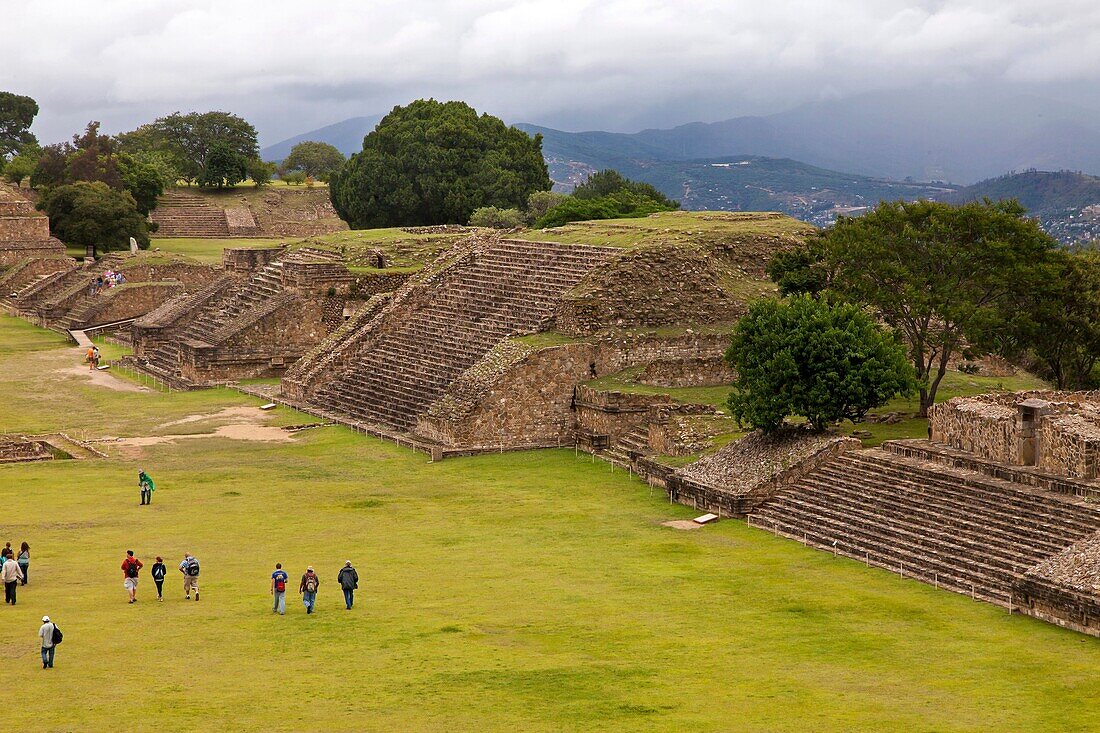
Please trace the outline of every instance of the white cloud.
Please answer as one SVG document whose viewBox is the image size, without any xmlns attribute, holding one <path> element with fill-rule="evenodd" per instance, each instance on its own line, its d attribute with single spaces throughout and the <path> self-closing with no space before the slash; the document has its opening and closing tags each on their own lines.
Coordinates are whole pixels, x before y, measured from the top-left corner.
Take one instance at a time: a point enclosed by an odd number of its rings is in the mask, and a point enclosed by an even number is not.
<svg viewBox="0 0 1100 733">
<path fill-rule="evenodd" d="M 681 122 L 706 109 L 764 108 L 832 95 L 943 81 L 966 82 L 1077 83 L 1092 89 L 1100 76 L 1100 5 L 1082 0 L 827 0 L 367 0 L 99 0 L 96 4 L 71 0 L 1 1 L 5 43 L 0 86 L 36 97 L 43 109 L 37 128 L 44 139 L 62 138 L 92 116 L 104 120 L 106 130 L 118 129 L 175 109 L 227 108 L 254 115 L 260 131 L 291 132 L 347 114 L 370 114 L 426 94 L 465 99 L 513 120 L 587 112 L 592 120 L 658 119 L 683 104 Z"/>
</svg>

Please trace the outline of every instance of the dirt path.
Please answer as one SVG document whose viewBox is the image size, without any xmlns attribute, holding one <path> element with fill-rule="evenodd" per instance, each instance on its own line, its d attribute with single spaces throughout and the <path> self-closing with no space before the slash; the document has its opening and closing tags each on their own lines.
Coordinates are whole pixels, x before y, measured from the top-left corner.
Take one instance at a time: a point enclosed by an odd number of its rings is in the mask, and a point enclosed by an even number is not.
<svg viewBox="0 0 1100 733">
<path fill-rule="evenodd" d="M 86 363 L 67 367 L 57 370 L 56 373 L 71 376 L 77 376 L 96 386 L 116 391 L 133 392 L 149 392 L 148 388 L 133 383 L 127 380 L 116 377 L 110 374 L 110 370 L 89 370 Z M 84 355 L 82 351 L 79 355 L 82 359 Z"/>
</svg>

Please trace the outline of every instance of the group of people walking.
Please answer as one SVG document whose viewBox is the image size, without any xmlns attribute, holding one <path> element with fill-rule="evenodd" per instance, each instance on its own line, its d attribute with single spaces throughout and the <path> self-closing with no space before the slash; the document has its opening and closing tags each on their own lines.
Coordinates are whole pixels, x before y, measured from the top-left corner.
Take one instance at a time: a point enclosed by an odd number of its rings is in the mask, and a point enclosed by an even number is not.
<svg viewBox="0 0 1100 733">
<path fill-rule="evenodd" d="M 127 550 L 126 555 L 121 564 L 124 580 L 124 587 L 128 594 L 128 603 L 137 603 L 137 589 L 141 571 L 144 565 L 140 559 L 136 557 L 133 550 Z M 199 601 L 199 583 L 200 563 L 189 551 L 184 556 L 178 567 L 179 571 L 183 576 L 183 584 L 186 600 L 190 600 L 193 591 L 195 601 Z M 156 561 L 150 570 L 157 590 L 157 602 L 163 602 L 163 586 L 167 573 L 167 569 L 161 556 L 156 556 Z"/>
<path fill-rule="evenodd" d="M 275 569 L 271 576 L 271 594 L 273 598 L 273 607 L 272 612 L 285 616 L 285 596 L 289 575 L 282 567 L 282 563 L 276 563 Z M 313 567 L 309 566 L 301 578 L 299 588 L 307 614 L 313 614 L 320 584 L 320 580 Z M 349 559 L 338 573 L 337 581 L 343 591 L 346 610 L 352 610 L 354 599 L 354 592 L 358 586 L 358 575 Z"/>
<path fill-rule="evenodd" d="M 3 581 L 5 592 L 5 604 L 15 605 L 17 600 L 17 588 L 21 585 L 27 585 L 29 577 L 30 551 L 29 544 L 24 541 L 17 556 L 8 541 L 4 548 L 0 549 L 0 577 Z"/>
</svg>

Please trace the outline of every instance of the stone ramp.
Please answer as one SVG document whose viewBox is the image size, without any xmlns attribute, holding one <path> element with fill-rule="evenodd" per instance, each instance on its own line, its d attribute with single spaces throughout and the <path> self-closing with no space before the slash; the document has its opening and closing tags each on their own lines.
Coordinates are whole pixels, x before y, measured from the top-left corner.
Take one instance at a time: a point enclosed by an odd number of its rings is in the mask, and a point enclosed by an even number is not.
<svg viewBox="0 0 1100 733">
<path fill-rule="evenodd" d="M 805 543 L 999 605 L 1014 606 L 1013 585 L 1029 568 L 1100 529 L 1100 508 L 1077 499 L 916 458 L 907 458 L 880 449 L 844 453 L 799 480 L 790 488 L 771 497 L 749 516 L 750 524 Z"/>
<path fill-rule="evenodd" d="M 404 430 L 414 428 L 417 418 L 466 370 L 478 362 L 493 346 L 512 335 L 544 330 L 554 316 L 563 295 L 595 267 L 620 251 L 612 248 L 492 239 L 472 245 L 468 252 L 449 261 L 426 280 L 415 281 L 398 292 L 388 310 L 357 334 L 360 351 L 338 373 L 325 375 L 322 386 L 309 396 L 310 402 L 356 419 Z"/>
</svg>

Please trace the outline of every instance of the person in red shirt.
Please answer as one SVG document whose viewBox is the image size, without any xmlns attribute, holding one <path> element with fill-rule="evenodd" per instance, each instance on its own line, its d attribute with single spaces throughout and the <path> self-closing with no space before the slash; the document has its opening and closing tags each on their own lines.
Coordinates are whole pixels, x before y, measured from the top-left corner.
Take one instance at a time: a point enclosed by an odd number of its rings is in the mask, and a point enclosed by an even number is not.
<svg viewBox="0 0 1100 733">
<path fill-rule="evenodd" d="M 139 559 L 135 557 L 133 550 L 128 550 L 126 558 L 123 561 L 121 566 L 124 576 L 124 586 L 128 592 L 129 596 L 129 603 L 135 603 L 139 571 L 144 565 Z"/>
</svg>

